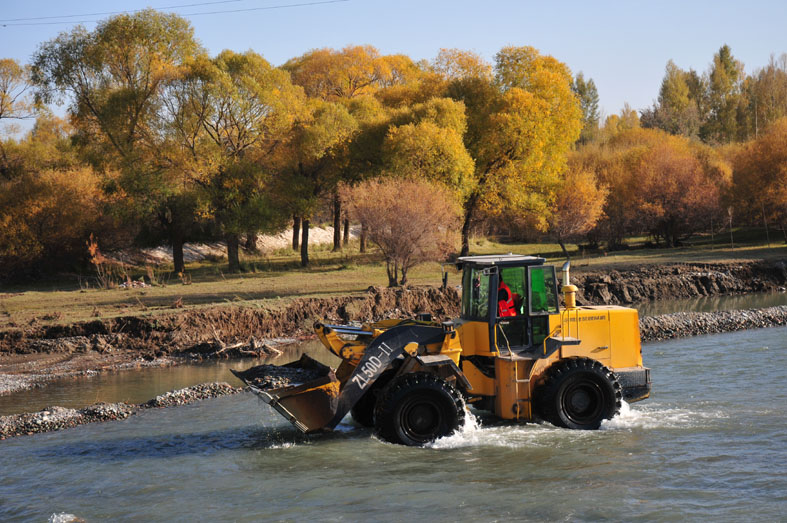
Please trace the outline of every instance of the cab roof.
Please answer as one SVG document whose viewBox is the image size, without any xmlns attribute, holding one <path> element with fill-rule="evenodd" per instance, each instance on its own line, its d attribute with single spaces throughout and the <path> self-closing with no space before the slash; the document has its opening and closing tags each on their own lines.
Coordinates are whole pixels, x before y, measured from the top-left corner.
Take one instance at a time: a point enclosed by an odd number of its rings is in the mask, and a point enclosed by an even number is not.
<svg viewBox="0 0 787 523">
<path fill-rule="evenodd" d="M 546 262 L 545 258 L 532 256 L 520 255 L 509 253 L 510 254 L 492 255 L 468 256 L 458 258 L 456 263 L 461 264 L 467 263 L 481 265 L 542 265 Z"/>
</svg>

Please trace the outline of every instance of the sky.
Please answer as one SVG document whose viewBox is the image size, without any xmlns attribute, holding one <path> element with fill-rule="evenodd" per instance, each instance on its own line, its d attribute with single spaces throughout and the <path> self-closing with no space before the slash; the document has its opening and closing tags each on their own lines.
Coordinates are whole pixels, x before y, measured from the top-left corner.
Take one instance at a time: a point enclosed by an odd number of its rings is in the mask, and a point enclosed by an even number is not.
<svg viewBox="0 0 787 523">
<path fill-rule="evenodd" d="M 384 54 L 405 53 L 415 60 L 434 58 L 442 47 L 473 50 L 490 61 L 503 45 L 531 46 L 567 64 L 574 73 L 581 72 L 597 84 L 602 115 L 618 113 L 625 103 L 638 110 L 650 106 L 656 99 L 667 61 L 671 59 L 681 68 L 706 72 L 714 54 L 726 43 L 749 73 L 767 64 L 771 55 L 787 53 L 787 1 L 633 1 L 588 1 L 340 0 L 182 0 L 110 1 L 0 0 L 0 58 L 13 58 L 28 63 L 39 45 L 82 22 L 90 30 L 105 16 L 91 14 L 151 7 L 184 15 L 192 22 L 197 37 L 212 55 L 224 49 L 257 51 L 276 66 L 309 50 L 323 47 L 340 48 L 352 44 L 371 44 Z M 80 15 L 65 19 L 15 20 L 11 19 Z"/>
</svg>

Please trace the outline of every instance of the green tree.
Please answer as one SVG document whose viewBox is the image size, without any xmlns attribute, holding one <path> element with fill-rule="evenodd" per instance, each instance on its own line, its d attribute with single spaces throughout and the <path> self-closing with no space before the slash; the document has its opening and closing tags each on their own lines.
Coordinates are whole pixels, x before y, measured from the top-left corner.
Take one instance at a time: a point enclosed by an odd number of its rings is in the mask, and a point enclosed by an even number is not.
<svg viewBox="0 0 787 523">
<path fill-rule="evenodd" d="M 738 138 L 739 126 L 739 106 L 742 102 L 741 88 L 744 77 L 743 64 L 734 58 L 729 46 L 723 45 L 714 56 L 709 75 L 709 96 L 709 115 L 708 120 L 701 129 L 701 135 L 705 141 L 716 143 L 728 143 Z"/>
<path fill-rule="evenodd" d="M 580 134 L 579 143 L 584 144 L 594 140 L 598 132 L 600 117 L 598 106 L 599 98 L 598 92 L 595 84 L 592 78 L 586 81 L 582 72 L 579 72 L 574 79 L 571 86 L 574 93 L 579 101 L 582 112 L 582 119 L 583 127 Z"/>
<path fill-rule="evenodd" d="M 243 54 L 225 51 L 213 59 L 199 57 L 191 64 L 190 71 L 174 84 L 168 106 L 178 153 L 178 168 L 189 174 L 205 195 L 209 211 L 226 243 L 230 272 L 240 270 L 239 245 L 241 234 L 264 230 L 280 225 L 281 214 L 267 189 L 274 168 L 270 158 L 288 135 L 303 104 L 302 91 L 291 84 L 288 73 L 273 67 L 259 55 L 250 51 Z"/>
<path fill-rule="evenodd" d="M 688 73 L 682 70 L 671 60 L 667 64 L 664 78 L 660 88 L 658 101 L 653 107 L 642 112 L 642 126 L 648 128 L 658 128 L 673 134 L 678 134 L 691 137 L 697 136 L 701 125 L 699 103 L 696 91 L 697 84 L 696 80 L 692 75 L 693 71 Z"/>
<path fill-rule="evenodd" d="M 167 155 L 166 134 L 161 132 L 159 114 L 163 95 L 169 83 L 181 75 L 185 64 L 203 52 L 188 21 L 174 14 L 162 14 L 150 8 L 136 13 L 115 16 L 101 22 L 90 32 L 80 26 L 43 44 L 34 56 L 32 78 L 38 89 L 37 96 L 44 102 L 68 100 L 70 116 L 76 131 L 76 140 L 85 155 L 100 170 L 119 169 L 124 175 L 107 186 L 131 197 L 123 200 L 122 212 L 144 224 L 152 218 L 160 220 L 172 245 L 176 271 L 183 271 L 182 238 L 177 224 L 190 220 L 191 216 L 181 216 L 182 212 L 192 212 L 191 206 L 184 206 L 177 195 L 180 191 L 179 177 L 171 174 L 171 162 Z"/>
</svg>

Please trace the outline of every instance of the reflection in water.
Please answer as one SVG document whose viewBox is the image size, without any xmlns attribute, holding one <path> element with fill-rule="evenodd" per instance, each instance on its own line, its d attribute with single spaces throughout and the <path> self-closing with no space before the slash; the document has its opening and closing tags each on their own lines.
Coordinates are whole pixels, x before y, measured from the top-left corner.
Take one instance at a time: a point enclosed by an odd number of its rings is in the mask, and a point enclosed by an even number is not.
<svg viewBox="0 0 787 523">
<path fill-rule="evenodd" d="M 5 415 L 36 411 L 55 405 L 70 408 L 80 408 L 98 402 L 114 403 L 118 402 L 141 403 L 169 391 L 207 382 L 227 382 L 234 386 L 243 386 L 242 382 L 230 373 L 230 369 L 244 369 L 257 365 L 269 363 L 282 364 L 297 360 L 304 353 L 335 367 L 338 360 L 324 350 L 319 342 L 314 341 L 281 348 L 283 355 L 266 358 L 230 361 L 215 361 L 202 363 L 104 373 L 89 377 L 67 378 L 48 382 L 45 386 L 0 397 L 0 415 Z"/>
<path fill-rule="evenodd" d="M 722 296 L 713 296 L 639 303 L 631 306 L 639 310 L 641 316 L 652 316 L 677 312 L 706 312 L 742 309 L 763 308 L 783 305 L 787 305 L 787 292 L 768 293 Z"/>
</svg>

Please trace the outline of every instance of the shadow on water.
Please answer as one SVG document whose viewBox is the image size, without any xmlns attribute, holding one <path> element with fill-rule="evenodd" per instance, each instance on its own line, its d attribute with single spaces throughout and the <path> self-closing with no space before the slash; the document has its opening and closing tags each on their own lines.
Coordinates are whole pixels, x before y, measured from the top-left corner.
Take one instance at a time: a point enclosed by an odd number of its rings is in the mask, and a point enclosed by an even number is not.
<svg viewBox="0 0 787 523">
<path fill-rule="evenodd" d="M 371 432 L 361 429 L 313 435 L 306 435 L 290 427 L 275 427 L 247 426 L 185 434 L 173 433 L 151 436 L 132 437 L 98 441 L 81 441 L 63 444 L 53 445 L 35 450 L 31 455 L 39 459 L 80 458 L 107 464 L 144 459 L 164 459 L 182 456 L 195 455 L 209 456 L 222 452 L 236 450 L 261 450 L 296 445 L 307 445 L 320 441 L 344 440 L 368 437 Z"/>
</svg>

